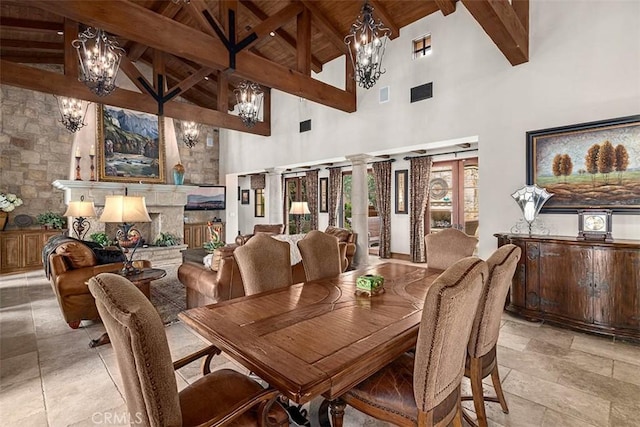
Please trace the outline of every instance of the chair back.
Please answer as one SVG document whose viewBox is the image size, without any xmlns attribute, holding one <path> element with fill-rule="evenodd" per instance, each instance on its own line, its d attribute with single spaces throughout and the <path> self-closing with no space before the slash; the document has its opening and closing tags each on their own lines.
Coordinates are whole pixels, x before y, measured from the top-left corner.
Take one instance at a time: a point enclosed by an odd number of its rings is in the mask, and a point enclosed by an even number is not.
<svg viewBox="0 0 640 427">
<path fill-rule="evenodd" d="M 513 244 L 507 244 L 496 250 L 487 261 L 489 274 L 482 292 L 468 347 L 469 356 L 476 358 L 482 357 L 494 348 L 498 339 L 501 318 L 506 298 L 516 267 L 521 255 L 521 249 Z"/>
<path fill-rule="evenodd" d="M 433 282 L 426 295 L 416 349 L 413 381 L 414 395 L 418 409 L 426 412 L 436 407 L 441 403 L 459 387 L 465 370 L 466 349 L 483 285 L 488 273 L 487 266 L 483 260 L 475 257 L 468 257 L 459 261 L 447 269 Z"/>
<path fill-rule="evenodd" d="M 251 295 L 282 287 L 293 285 L 290 257 L 290 246 L 288 242 L 281 241 L 274 239 L 268 235 L 258 233 L 244 245 L 235 249 L 234 254 L 244 286 L 245 295 Z"/>
<path fill-rule="evenodd" d="M 342 271 L 342 259 L 340 246 L 337 238 L 317 230 L 312 230 L 301 240 L 296 243 L 300 251 L 307 281 L 316 280 L 324 278 L 338 276 Z"/>
<path fill-rule="evenodd" d="M 253 234 L 262 233 L 279 234 L 283 234 L 285 229 L 284 224 L 254 224 Z"/>
<path fill-rule="evenodd" d="M 182 421 L 176 381 L 172 362 L 163 324 L 156 310 L 148 299 L 128 280 L 120 275 L 109 273 L 103 273 L 89 279 L 89 289 L 95 298 L 97 307 L 115 351 L 123 383 L 128 410 L 132 417 L 140 421 L 139 425 L 156 427 L 173 426 L 180 426 Z"/>
<path fill-rule="evenodd" d="M 450 228 L 438 232 L 429 234 L 425 236 L 425 243 L 427 262 L 428 267 L 438 269 L 445 270 L 459 260 L 466 257 L 472 256 L 476 247 L 478 242 L 478 238 L 470 236 L 459 230 Z"/>
</svg>

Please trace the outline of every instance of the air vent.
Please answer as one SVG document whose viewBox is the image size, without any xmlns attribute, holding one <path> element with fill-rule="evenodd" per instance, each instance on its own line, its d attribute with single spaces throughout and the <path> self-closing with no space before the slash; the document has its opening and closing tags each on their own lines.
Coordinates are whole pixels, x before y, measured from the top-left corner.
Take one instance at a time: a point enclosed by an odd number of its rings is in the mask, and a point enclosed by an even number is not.
<svg viewBox="0 0 640 427">
<path fill-rule="evenodd" d="M 379 95 L 379 103 L 384 103 L 389 102 L 390 98 L 390 91 L 389 86 L 385 86 L 385 87 L 380 88 Z"/>
<path fill-rule="evenodd" d="M 300 133 L 306 132 L 311 130 L 311 119 L 310 119 L 308 120 L 307 120 L 300 122 Z"/>
<path fill-rule="evenodd" d="M 431 98 L 433 97 L 433 83 L 431 82 L 426 84 L 418 86 L 411 88 L 411 103 Z"/>
</svg>

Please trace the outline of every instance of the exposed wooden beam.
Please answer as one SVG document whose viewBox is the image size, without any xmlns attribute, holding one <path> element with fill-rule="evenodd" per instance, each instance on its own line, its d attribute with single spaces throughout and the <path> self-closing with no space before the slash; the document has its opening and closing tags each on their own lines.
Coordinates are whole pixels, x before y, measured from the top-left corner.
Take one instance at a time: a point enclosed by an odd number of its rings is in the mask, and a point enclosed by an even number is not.
<svg viewBox="0 0 640 427">
<path fill-rule="evenodd" d="M 157 94 L 161 92 L 159 91 L 164 91 L 165 87 L 161 88 L 160 76 L 163 78 L 162 83 L 164 86 L 164 77 L 166 73 L 164 55 L 162 51 L 154 48 L 153 57 L 153 86 Z"/>
<path fill-rule="evenodd" d="M 374 8 L 373 15 L 379 19 L 381 19 L 385 26 L 389 28 L 391 31 L 390 39 L 394 39 L 400 36 L 400 29 L 397 23 L 393 19 L 381 2 L 382 1 L 376 0 L 368 0 L 373 7 Z"/>
<path fill-rule="evenodd" d="M 2 38 L 4 39 L 0 39 L 0 46 L 4 49 L 14 48 L 22 50 L 43 51 L 63 51 L 65 46 L 63 42 L 47 42 L 24 40 L 6 39 Z"/>
<path fill-rule="evenodd" d="M 417 150 L 413 150 L 411 151 L 417 154 L 424 154 L 428 151 L 425 149 L 421 149 Z"/>
<path fill-rule="evenodd" d="M 503 53 L 510 63 L 515 66 L 528 61 L 528 54 L 529 40 L 527 28 L 528 28 L 528 21 L 524 26 L 520 19 L 528 19 L 528 0 L 522 0 L 518 6 L 519 14 L 516 13 L 509 0 L 461 0 L 464 5 L 474 17 L 497 46 Z M 526 14 L 522 13 L 525 6 L 527 10 Z"/>
<path fill-rule="evenodd" d="M 528 34 L 529 30 L 529 0 L 512 0 L 511 4 L 513 8 L 516 15 Z"/>
<path fill-rule="evenodd" d="M 302 2 L 308 10 L 310 10 L 312 14 L 312 21 L 335 47 L 339 49 L 344 54 L 348 54 L 348 49 L 344 41 L 345 34 L 343 34 L 336 28 L 334 23 L 321 11 L 313 1 L 309 0 L 302 0 Z"/>
<path fill-rule="evenodd" d="M 284 45 L 292 54 L 297 55 L 297 44 L 295 39 L 280 27 L 274 32 L 285 42 Z M 269 16 L 251 1 L 247 0 L 240 0 L 241 4 L 257 17 L 263 21 L 269 18 Z M 317 73 L 322 70 L 322 64 L 313 54 L 311 59 L 312 63 L 312 70 Z"/>
<path fill-rule="evenodd" d="M 123 0 L 112 0 L 108 2 L 88 2 L 80 0 L 72 0 L 61 2 L 52 2 L 44 0 L 33 0 L 30 4 L 55 13 L 92 25 L 121 36 L 190 60 L 210 68 L 225 69 L 229 67 L 228 53 L 219 40 L 193 28 L 157 14 L 135 3 Z M 355 111 L 356 101 L 353 94 L 307 76 L 243 50 L 237 57 L 236 70 L 239 75 L 267 86 L 334 108 L 349 112 Z"/>
<path fill-rule="evenodd" d="M 72 44 L 74 40 L 78 39 L 79 26 L 77 22 L 67 18 L 64 18 L 64 71 L 65 75 L 78 77 L 79 68 L 77 51 Z"/>
<path fill-rule="evenodd" d="M 456 6 L 455 1 L 457 0 L 435 0 L 435 2 L 443 14 L 445 16 L 446 16 L 452 13 L 456 10 Z"/>
<path fill-rule="evenodd" d="M 181 9 L 181 5 L 174 3 L 170 1 L 162 2 L 162 3 L 157 13 L 167 17 L 173 19 Z M 131 60 L 135 62 L 144 54 L 148 47 L 140 43 L 132 42 L 127 48 L 128 55 Z"/>
<path fill-rule="evenodd" d="M 297 70 L 304 75 L 311 75 L 311 15 L 309 10 L 305 8 L 297 17 Z"/>
<path fill-rule="evenodd" d="M 63 32 L 63 24 L 55 22 L 41 21 L 23 19 L 6 17 L 0 17 L 0 26 L 6 29 L 35 32 Z"/>
<path fill-rule="evenodd" d="M 144 94 L 148 94 L 147 90 L 142 81 L 146 82 L 148 86 L 152 86 L 148 81 L 141 73 L 138 69 L 131 61 L 127 56 L 122 56 L 120 64 L 120 68 L 125 74 L 132 83 Z"/>
<path fill-rule="evenodd" d="M 254 27 L 250 30 L 244 32 L 239 38 L 242 39 L 252 33 L 255 33 L 258 37 L 252 44 L 256 44 L 259 40 L 263 40 L 267 37 L 271 37 L 269 33 L 274 32 L 287 23 L 303 11 L 303 6 L 298 3 L 292 3 L 266 19 L 262 22 Z"/>
<path fill-rule="evenodd" d="M 13 51 L 11 55 L 7 55 L 3 52 L 1 56 L 2 59 L 13 63 L 36 64 L 49 64 L 64 65 L 64 60 L 63 55 L 58 55 L 54 56 L 50 55 L 43 56 L 40 54 L 37 56 L 33 56 L 33 53 L 26 53 L 14 52 Z"/>
<path fill-rule="evenodd" d="M 200 82 L 207 76 L 213 72 L 213 70 L 209 68 L 202 68 L 196 72 L 188 77 L 184 79 L 172 87 L 166 92 L 170 93 L 177 89 L 182 93 L 186 91 Z"/>
<path fill-rule="evenodd" d="M 156 114 L 158 106 L 155 100 L 147 95 L 119 88 L 107 97 L 99 97 L 88 90 L 77 78 L 9 62 L 4 60 L 0 60 L 0 83 L 36 91 L 86 100 L 97 103 L 107 103 L 111 105 L 152 114 Z M 244 125 L 239 117 L 181 102 L 169 101 L 164 106 L 165 117 L 191 121 L 234 130 L 266 136 L 270 136 L 270 123 L 265 121 L 257 123 L 254 127 L 248 128 Z"/>
<path fill-rule="evenodd" d="M 228 112 L 230 109 L 228 98 L 229 96 L 227 75 L 223 72 L 218 72 L 217 90 L 217 110 L 223 112 Z"/>
</svg>

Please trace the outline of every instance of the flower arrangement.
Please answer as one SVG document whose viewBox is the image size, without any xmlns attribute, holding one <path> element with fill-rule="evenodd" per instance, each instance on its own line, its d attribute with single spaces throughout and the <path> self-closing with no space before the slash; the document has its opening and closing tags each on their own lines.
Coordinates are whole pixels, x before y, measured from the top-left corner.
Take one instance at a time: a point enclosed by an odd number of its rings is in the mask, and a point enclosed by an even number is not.
<svg viewBox="0 0 640 427">
<path fill-rule="evenodd" d="M 0 209 L 4 212 L 9 212 L 13 211 L 16 207 L 20 206 L 24 203 L 19 197 L 14 194 L 10 193 L 0 193 Z"/>
</svg>

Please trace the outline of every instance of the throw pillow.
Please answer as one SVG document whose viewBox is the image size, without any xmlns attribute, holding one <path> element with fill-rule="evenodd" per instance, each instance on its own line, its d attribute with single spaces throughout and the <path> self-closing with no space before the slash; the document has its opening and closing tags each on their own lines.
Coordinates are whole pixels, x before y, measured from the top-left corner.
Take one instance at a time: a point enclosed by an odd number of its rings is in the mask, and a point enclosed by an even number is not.
<svg viewBox="0 0 640 427">
<path fill-rule="evenodd" d="M 127 261 L 125 255 L 119 250 L 99 248 L 95 248 L 93 251 L 96 257 L 98 265 L 121 262 Z"/>
<path fill-rule="evenodd" d="M 72 268 L 75 269 L 94 266 L 98 263 L 92 250 L 84 244 L 73 242 L 66 242 L 57 247 L 55 253 L 65 256 Z"/>
<path fill-rule="evenodd" d="M 338 237 L 339 242 L 348 242 L 349 236 L 350 238 L 351 233 L 350 231 L 345 229 L 331 226 L 328 226 L 326 230 L 325 231 L 326 234 L 334 235 L 337 239 Z"/>
</svg>

